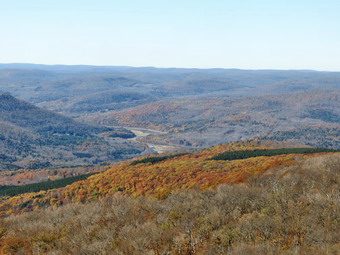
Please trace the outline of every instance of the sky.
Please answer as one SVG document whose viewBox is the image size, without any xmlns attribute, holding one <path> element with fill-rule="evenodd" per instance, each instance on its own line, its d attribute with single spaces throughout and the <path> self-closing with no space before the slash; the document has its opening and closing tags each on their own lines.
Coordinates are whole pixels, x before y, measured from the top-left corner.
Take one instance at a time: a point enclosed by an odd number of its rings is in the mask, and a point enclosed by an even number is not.
<svg viewBox="0 0 340 255">
<path fill-rule="evenodd" d="M 0 63 L 29 63 L 44 64 L 134 66 L 209 68 L 272 69 L 308 69 L 328 71 L 340 71 L 340 0 L 334 0 L 171 0 L 19 0 L 0 0 Z"/>
</svg>

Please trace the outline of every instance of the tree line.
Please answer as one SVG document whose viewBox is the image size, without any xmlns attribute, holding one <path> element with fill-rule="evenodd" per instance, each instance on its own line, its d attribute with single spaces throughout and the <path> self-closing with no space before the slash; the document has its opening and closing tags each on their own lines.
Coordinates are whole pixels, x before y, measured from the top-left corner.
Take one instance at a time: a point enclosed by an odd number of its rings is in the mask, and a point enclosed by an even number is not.
<svg viewBox="0 0 340 255">
<path fill-rule="evenodd" d="M 87 173 L 89 174 L 77 175 L 79 176 L 70 177 L 53 181 L 49 181 L 19 186 L 0 186 L 0 196 L 15 196 L 21 194 L 34 192 L 38 192 L 42 190 L 46 190 L 65 187 L 66 186 L 78 181 L 79 181 L 83 180 L 96 173 Z"/>
<path fill-rule="evenodd" d="M 144 163 L 149 163 L 153 164 L 156 163 L 170 159 L 180 156 L 182 156 L 187 154 L 189 153 L 176 153 L 178 154 L 167 155 L 163 156 L 149 157 L 138 160 L 133 161 L 131 164 L 131 165 L 135 165 Z"/>
<path fill-rule="evenodd" d="M 309 154 L 327 152 L 338 152 L 339 150 L 328 149 L 320 148 L 284 148 L 280 149 L 262 149 L 250 150 L 228 151 L 222 153 L 211 158 L 209 159 L 212 160 L 230 160 L 245 159 L 254 157 L 267 156 L 273 156 L 289 154 Z"/>
</svg>

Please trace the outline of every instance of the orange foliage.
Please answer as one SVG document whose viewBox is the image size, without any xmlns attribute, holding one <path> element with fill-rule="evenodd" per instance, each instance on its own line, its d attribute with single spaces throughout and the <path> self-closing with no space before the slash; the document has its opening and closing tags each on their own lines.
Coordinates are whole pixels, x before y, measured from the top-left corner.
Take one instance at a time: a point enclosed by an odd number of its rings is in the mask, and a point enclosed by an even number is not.
<svg viewBox="0 0 340 255">
<path fill-rule="evenodd" d="M 211 148 L 198 153 L 179 156 L 159 162 L 155 164 L 149 163 L 144 163 L 133 165 L 128 162 L 121 163 L 105 172 L 90 177 L 86 180 L 74 183 L 63 189 L 44 191 L 38 193 L 24 194 L 17 197 L 7 198 L 0 199 L 0 215 L 7 215 L 12 212 L 17 213 L 24 211 L 28 211 L 43 207 L 52 206 L 58 206 L 66 202 L 73 201 L 86 202 L 84 201 L 117 195 L 127 195 L 135 197 L 142 195 L 145 196 L 153 196 L 159 198 L 164 198 L 173 191 L 184 189 L 196 188 L 201 189 L 211 189 L 220 184 L 227 183 L 235 183 L 246 182 L 251 177 L 262 174 L 269 170 L 273 171 L 282 167 L 289 166 L 295 163 L 299 159 L 313 157 L 320 154 L 297 155 L 295 154 L 266 157 L 258 157 L 239 160 L 228 161 L 206 160 L 211 157 L 228 150 L 262 149 L 269 148 L 255 142 L 248 142 L 246 143 L 232 143 Z"/>
<path fill-rule="evenodd" d="M 34 170 L 23 169 L 12 171 L 0 172 L 0 185 L 22 185 L 40 182 L 51 180 L 56 180 L 79 175 L 87 173 L 96 172 L 101 172 L 107 170 L 111 167 L 117 163 L 112 163 L 107 165 L 99 165 L 95 166 L 91 165 L 87 166 L 65 167 L 56 167 Z"/>
</svg>

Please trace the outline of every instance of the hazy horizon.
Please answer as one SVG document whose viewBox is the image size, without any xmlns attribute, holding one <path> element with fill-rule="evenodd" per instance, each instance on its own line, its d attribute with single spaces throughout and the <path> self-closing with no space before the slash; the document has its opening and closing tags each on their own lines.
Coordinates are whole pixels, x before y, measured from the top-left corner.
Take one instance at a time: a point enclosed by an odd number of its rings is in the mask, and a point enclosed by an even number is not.
<svg viewBox="0 0 340 255">
<path fill-rule="evenodd" d="M 0 27 L 2 31 L 2 38 L 0 42 L 0 63 L 33 63 L 49 65 L 73 65 L 120 66 L 170 68 L 190 68 L 209 69 L 213 68 L 259 70 L 295 70 L 340 71 L 340 33 L 336 33 L 340 26 L 340 2 L 335 0 L 313 1 L 308 0 L 276 2 L 265 0 L 254 1 L 246 0 L 241 2 L 233 1 L 157 1 L 153 0 L 139 1 L 111 1 L 103 0 L 93 1 L 85 0 L 80 3 L 63 0 L 57 2 L 37 0 L 27 1 L 5 1 L 0 4 Z"/>
<path fill-rule="evenodd" d="M 144 68 L 167 69 L 186 69 L 209 70 L 219 69 L 224 70 L 229 70 L 252 71 L 289 71 L 322 72 L 340 72 L 340 68 L 339 70 L 327 70 L 305 69 L 276 69 L 272 68 L 266 69 L 267 68 L 262 69 L 238 68 L 229 67 L 231 68 L 215 67 L 202 68 L 198 67 L 187 67 L 165 66 L 164 67 L 158 66 L 138 66 L 116 65 L 102 65 L 80 64 L 52 64 L 32 63 L 0 63 L 0 68 L 2 64 L 3 65 L 23 65 L 23 66 L 27 65 L 32 66 L 61 67 L 87 67 L 110 68 Z M 26 68 L 21 67 L 24 69 Z"/>
</svg>

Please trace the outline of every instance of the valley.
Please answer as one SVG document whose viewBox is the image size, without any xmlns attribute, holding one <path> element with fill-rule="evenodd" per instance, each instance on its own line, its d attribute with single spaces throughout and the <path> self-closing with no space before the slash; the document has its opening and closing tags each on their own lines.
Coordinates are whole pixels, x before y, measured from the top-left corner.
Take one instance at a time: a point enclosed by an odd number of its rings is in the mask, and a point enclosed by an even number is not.
<svg viewBox="0 0 340 255">
<path fill-rule="evenodd" d="M 340 1 L 331 0 L 315 1 L 220 1 L 107 1 L 51 1 L 33 0 L 29 1 L 0 1 L 1 38 L 0 43 L 0 255 L 340 255 L 340 32 Z"/>
<path fill-rule="evenodd" d="M 134 155 L 138 155 L 147 149 L 146 147 L 126 140 L 125 137 L 134 137 L 133 133 L 123 128 L 116 129 L 104 127 L 100 127 L 78 122 L 72 119 L 37 107 L 6 94 L 0 94 L 0 132 L 0 153 L 1 157 L 0 170 L 14 170 L 22 168 L 36 169 L 54 166 L 65 166 L 86 165 L 96 163 L 119 160 L 133 157 Z"/>
<path fill-rule="evenodd" d="M 120 127 L 131 126 L 135 128 L 156 130 L 164 133 L 151 132 L 148 136 L 142 133 L 138 140 L 144 145 L 149 144 L 160 151 L 179 149 L 187 149 L 204 148 L 223 143 L 243 140 L 256 136 L 262 139 L 275 139 L 273 135 L 279 139 L 318 147 L 339 148 L 339 99 L 340 73 L 334 72 L 259 70 L 217 69 L 145 68 L 119 67 L 68 66 L 0 65 L 0 91 L 6 92 L 43 108 L 54 111 L 79 121 L 99 125 Z M 309 129 L 308 134 L 300 130 Z M 149 132 L 135 129 L 136 132 Z"/>
<path fill-rule="evenodd" d="M 130 138 L 127 140 L 139 141 L 143 143 L 143 139 L 141 138 L 146 138 L 145 142 L 149 138 L 155 137 L 155 136 L 159 135 L 163 135 L 167 134 L 167 132 L 151 129 L 137 128 L 127 127 L 123 127 L 126 129 L 134 133 L 136 137 Z M 162 144 L 155 144 L 146 142 L 145 144 L 149 147 L 149 149 L 157 153 L 173 152 L 174 151 L 186 150 L 189 148 L 184 146 L 173 144 L 168 143 Z"/>
<path fill-rule="evenodd" d="M 150 143 L 176 144 L 181 146 L 198 147 L 205 147 L 227 142 L 237 141 L 259 136 L 264 139 L 274 133 L 286 134 L 286 138 L 281 135 L 280 139 L 318 147 L 339 148 L 339 118 L 340 114 L 339 109 L 340 94 L 338 89 L 328 90 L 319 89 L 310 91 L 293 93 L 285 95 L 269 96 L 247 97 L 232 99 L 216 98 L 182 99 L 163 100 L 145 105 L 124 110 L 123 111 L 84 116 L 87 121 L 94 124 L 105 124 L 118 123 L 122 125 L 132 124 L 138 127 L 144 127 L 156 129 L 167 133 L 143 137 L 143 141 Z M 308 133 L 302 132 L 298 135 L 298 129 L 308 129 Z M 333 136 L 328 139 L 329 135 Z"/>
<path fill-rule="evenodd" d="M 337 233 L 340 140 L 340 73 L 334 72 L 216 69 L 147 68 L 76 66 L 0 65 L 0 254 L 114 254 L 190 254 L 296 254 L 297 249 L 305 254 L 336 254 L 339 244 Z"/>
<path fill-rule="evenodd" d="M 0 95 L 1 113 L 0 168 L 4 173 L 14 170 L 12 180 L 8 179 L 7 183 L 30 183 L 19 177 L 16 173 L 33 171 L 33 176 L 37 176 L 37 171 L 51 171 L 46 169 L 57 167 L 57 173 L 63 168 L 77 169 L 88 168 L 103 163 L 109 163 L 149 154 L 177 152 L 198 150 L 225 143 L 255 139 L 266 141 L 285 141 L 294 145 L 340 149 L 340 91 L 340 74 L 335 72 L 293 71 L 259 71 L 224 69 L 176 69 L 100 67 L 12 65 L 0 65 L 0 90 L 7 93 Z M 72 171 L 66 171 L 67 176 L 71 176 Z M 50 173 L 48 178 L 53 179 L 54 175 Z M 8 93 L 21 98 L 16 99 Z M 81 170 L 78 174 L 87 173 Z M 40 179 L 33 177 L 34 182 Z"/>
</svg>

